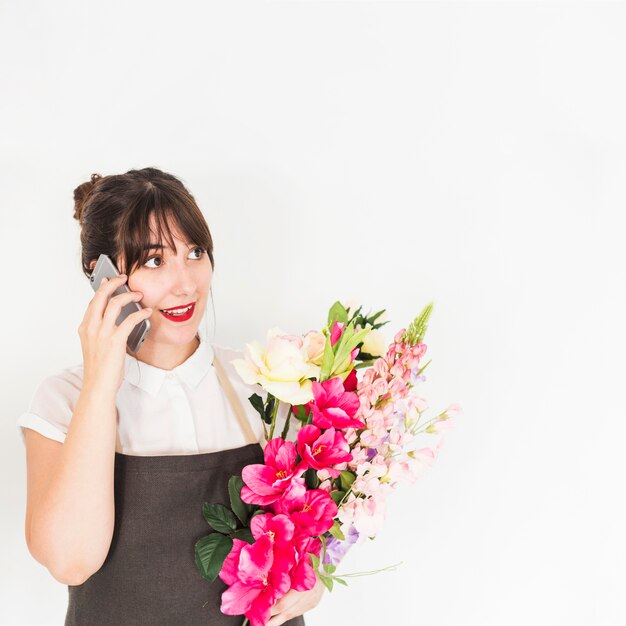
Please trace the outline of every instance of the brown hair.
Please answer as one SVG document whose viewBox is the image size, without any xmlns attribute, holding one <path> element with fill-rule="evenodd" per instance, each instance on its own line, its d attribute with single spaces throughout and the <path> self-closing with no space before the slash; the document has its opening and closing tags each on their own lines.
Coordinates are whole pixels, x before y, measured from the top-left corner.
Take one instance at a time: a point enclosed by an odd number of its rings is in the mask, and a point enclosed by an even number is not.
<svg viewBox="0 0 626 626">
<path fill-rule="evenodd" d="M 104 253 L 112 259 L 120 271 L 129 275 L 148 260 L 149 251 L 143 247 L 151 241 L 149 222 L 150 215 L 154 212 L 157 231 L 157 243 L 162 244 L 164 236 L 168 244 L 175 251 L 173 237 L 167 219 L 171 218 L 187 241 L 205 249 L 214 269 L 213 241 L 206 221 L 194 198 L 178 178 L 155 168 L 148 167 L 141 169 L 132 169 L 123 174 L 103 176 L 97 173 L 91 174 L 91 180 L 83 183 L 74 190 L 74 218 L 78 220 L 81 226 L 82 265 L 84 274 L 88 277 L 92 274 L 90 263 Z"/>
</svg>

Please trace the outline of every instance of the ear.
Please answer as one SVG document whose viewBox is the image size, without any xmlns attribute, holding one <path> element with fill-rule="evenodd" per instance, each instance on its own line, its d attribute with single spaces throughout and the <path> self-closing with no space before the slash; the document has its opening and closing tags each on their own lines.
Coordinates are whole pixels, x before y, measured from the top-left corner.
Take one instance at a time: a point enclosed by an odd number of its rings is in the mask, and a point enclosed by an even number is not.
<svg viewBox="0 0 626 626">
<path fill-rule="evenodd" d="M 96 260 L 92 260 L 89 266 L 91 271 L 92 269 L 92 272 L 97 262 Z"/>
</svg>

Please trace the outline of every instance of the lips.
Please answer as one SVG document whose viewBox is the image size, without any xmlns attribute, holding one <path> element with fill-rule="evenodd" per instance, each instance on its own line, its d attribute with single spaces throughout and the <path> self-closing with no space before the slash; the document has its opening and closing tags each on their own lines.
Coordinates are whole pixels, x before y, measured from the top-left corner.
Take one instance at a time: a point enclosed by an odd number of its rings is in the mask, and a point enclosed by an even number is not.
<svg viewBox="0 0 626 626">
<path fill-rule="evenodd" d="M 181 315 L 173 315 L 168 313 L 169 310 L 160 310 L 161 313 L 167 320 L 175 322 L 184 322 L 188 320 L 193 316 L 195 309 L 195 303 L 191 303 L 191 308 L 185 314 Z M 179 308 L 184 308 L 182 307 L 176 307 Z"/>
<path fill-rule="evenodd" d="M 163 309 L 160 311 L 165 312 L 170 312 L 175 310 L 180 309 L 186 308 L 194 304 L 195 304 L 195 302 L 191 302 L 189 303 L 173 307 L 167 309 Z"/>
</svg>

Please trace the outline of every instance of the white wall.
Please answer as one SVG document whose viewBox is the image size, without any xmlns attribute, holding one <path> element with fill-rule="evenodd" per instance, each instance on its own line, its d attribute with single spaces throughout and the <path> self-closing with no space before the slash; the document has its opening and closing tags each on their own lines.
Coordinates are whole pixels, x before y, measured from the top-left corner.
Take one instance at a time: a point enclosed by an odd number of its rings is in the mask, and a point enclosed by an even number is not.
<svg viewBox="0 0 626 626">
<path fill-rule="evenodd" d="M 25 454 L 14 423 L 43 375 L 82 359 L 76 330 L 92 293 L 80 270 L 78 225 L 72 218 L 72 190 L 93 172 L 108 174 L 151 165 L 181 176 L 202 207 L 215 239 L 215 341 L 240 346 L 276 324 L 294 333 L 321 326 L 334 299 L 353 298 L 374 309 L 388 307 L 390 333 L 406 325 L 431 298 L 436 303 L 426 341 L 432 362 L 424 391 L 436 412 L 455 400 L 466 410 L 429 475 L 396 494 L 379 537 L 346 557 L 344 573 L 404 563 L 397 571 L 359 578 L 329 594 L 306 618 L 310 626 L 345 623 L 356 615 L 362 626 L 407 623 L 433 626 L 612 625 L 626 622 L 626 610 L 619 599 L 624 579 L 624 400 L 624 226 L 626 127 L 624 78 L 626 11 L 625 5 L 307 2 L 46 2 L 0 3 L 0 151 L 1 169 L 0 256 L 3 280 L 0 333 L 3 390 L 0 485 L 3 496 L 0 597 L 5 624 L 62 624 L 68 591 L 31 558 L 24 542 Z"/>
</svg>

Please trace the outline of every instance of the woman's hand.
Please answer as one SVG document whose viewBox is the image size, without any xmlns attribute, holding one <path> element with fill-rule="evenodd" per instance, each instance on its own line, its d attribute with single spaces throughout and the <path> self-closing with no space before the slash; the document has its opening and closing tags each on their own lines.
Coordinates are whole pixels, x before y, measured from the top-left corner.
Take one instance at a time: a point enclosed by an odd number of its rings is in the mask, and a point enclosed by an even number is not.
<svg viewBox="0 0 626 626">
<path fill-rule="evenodd" d="M 321 599 L 325 587 L 318 577 L 315 586 L 310 590 L 301 592 L 291 589 L 277 602 L 271 610 L 272 617 L 269 621 L 266 626 L 278 626 L 293 618 L 301 615 L 305 612 L 315 607 Z"/>
<path fill-rule="evenodd" d="M 83 375 L 83 388 L 87 388 L 94 382 L 115 394 L 121 385 L 124 375 L 127 339 L 137 324 L 151 316 L 152 308 L 143 308 L 132 313 L 118 326 L 116 322 L 123 306 L 131 302 L 139 302 L 143 297 L 143 293 L 136 291 L 124 291 L 116 296 L 112 294 L 127 281 L 126 275 L 119 275 L 109 280 L 103 279 L 88 306 L 78 329 L 83 355 L 84 370 Z"/>
</svg>

